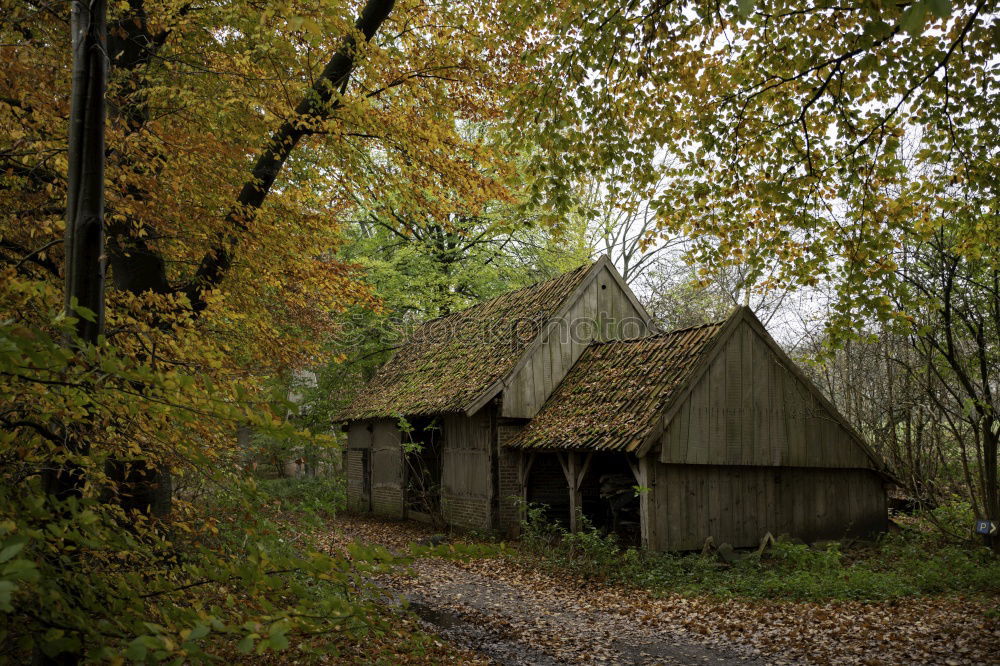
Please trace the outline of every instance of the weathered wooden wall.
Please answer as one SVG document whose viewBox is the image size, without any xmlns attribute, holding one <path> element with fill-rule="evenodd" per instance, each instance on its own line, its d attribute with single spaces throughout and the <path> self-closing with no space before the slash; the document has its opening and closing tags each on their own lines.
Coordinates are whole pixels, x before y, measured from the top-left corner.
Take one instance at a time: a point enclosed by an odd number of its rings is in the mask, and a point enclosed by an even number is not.
<svg viewBox="0 0 1000 666">
<path fill-rule="evenodd" d="M 367 512 L 371 510 L 371 504 L 370 487 L 365 493 L 364 472 L 364 458 L 371 455 L 372 433 L 368 422 L 352 422 L 348 428 L 348 435 L 345 470 L 347 481 L 347 504 L 349 510 L 357 512 Z"/>
<path fill-rule="evenodd" d="M 553 321 L 543 335 L 542 341 L 527 361 L 512 377 L 510 384 L 504 389 L 501 416 L 515 418 L 532 418 L 591 341 L 597 339 L 616 339 L 638 337 L 649 333 L 645 314 L 631 299 L 608 268 L 604 267 L 589 281 L 563 317 Z"/>
<path fill-rule="evenodd" d="M 390 419 L 374 421 L 372 436 L 372 508 L 374 514 L 401 519 L 404 515 L 404 476 L 400 432 L 396 423 Z"/>
<path fill-rule="evenodd" d="M 775 536 L 786 534 L 808 541 L 827 538 L 832 539 L 884 531 L 887 524 L 886 496 L 881 475 L 871 470 L 853 469 L 781 468 L 735 466 L 675 465 L 652 462 L 647 467 L 646 485 L 652 489 L 644 506 L 648 514 L 645 521 L 647 547 L 656 550 L 699 550 L 710 535 L 717 544 L 727 542 L 736 547 L 756 546 L 767 531 Z"/>
<path fill-rule="evenodd" d="M 372 442 L 372 429 L 371 422 L 367 421 L 353 422 L 349 424 L 348 431 L 348 449 L 352 449 L 371 448 Z"/>
<path fill-rule="evenodd" d="M 488 405 L 471 417 L 456 414 L 443 416 L 442 478 L 441 501 L 443 517 L 448 524 L 467 528 L 486 529 L 491 527 L 491 504 L 494 494 L 494 484 L 492 471 L 494 411 L 493 405 Z"/>
<path fill-rule="evenodd" d="M 347 508 L 351 511 L 361 513 L 371 511 L 371 502 L 370 493 L 365 493 L 364 476 L 365 457 L 371 454 L 369 449 L 347 449 L 345 469 L 347 479 Z"/>
<path fill-rule="evenodd" d="M 865 450 L 805 383 L 784 364 L 756 330 L 743 320 L 704 374 L 692 388 L 689 399 L 665 413 L 666 426 L 660 441 L 660 461 L 665 463 L 840 468 L 867 468 L 873 465 Z"/>
</svg>

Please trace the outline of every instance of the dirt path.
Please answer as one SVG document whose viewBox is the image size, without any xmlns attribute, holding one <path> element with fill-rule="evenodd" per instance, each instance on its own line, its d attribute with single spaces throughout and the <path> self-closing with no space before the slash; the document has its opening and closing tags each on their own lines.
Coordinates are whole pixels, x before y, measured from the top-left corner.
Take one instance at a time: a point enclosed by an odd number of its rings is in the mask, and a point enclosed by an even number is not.
<svg viewBox="0 0 1000 666">
<path fill-rule="evenodd" d="M 450 642 L 477 652 L 487 663 L 504 664 L 847 664 L 1000 664 L 1000 623 L 982 618 L 985 609 L 979 602 L 951 599 L 917 599 L 875 604 L 848 602 L 812 603 L 732 601 L 674 595 L 658 598 L 639 590 L 599 585 L 546 573 L 502 558 L 461 560 L 419 559 L 406 571 L 378 578 L 378 586 L 405 599 L 434 632 Z M 337 541 L 358 540 L 400 549 L 431 534 L 421 526 L 407 523 L 389 523 L 348 517 L 338 520 Z"/>
<path fill-rule="evenodd" d="M 436 558 L 416 561 L 405 573 L 379 577 L 379 586 L 404 598 L 436 635 L 484 656 L 491 663 L 507 665 L 620 664 L 764 664 L 751 648 L 714 641 L 676 629 L 666 629 L 640 622 L 632 609 L 603 603 L 575 585 L 561 590 L 554 580 L 525 575 L 516 567 L 502 566 L 498 560 L 456 561 Z M 399 548 L 430 535 L 421 526 L 349 519 L 342 524 L 343 538 Z"/>
<path fill-rule="evenodd" d="M 434 560 L 418 562 L 411 578 L 399 578 L 392 582 L 392 587 L 410 601 L 412 607 L 446 639 L 472 649 L 501 664 L 530 664 L 551 665 L 569 663 L 648 664 L 741 664 L 762 663 L 753 658 L 749 650 L 709 643 L 673 630 L 665 630 L 641 624 L 632 613 L 623 613 L 622 609 L 605 607 L 582 591 L 575 590 L 560 594 L 533 586 L 530 579 L 518 580 L 497 571 L 477 571 L 452 562 Z"/>
</svg>

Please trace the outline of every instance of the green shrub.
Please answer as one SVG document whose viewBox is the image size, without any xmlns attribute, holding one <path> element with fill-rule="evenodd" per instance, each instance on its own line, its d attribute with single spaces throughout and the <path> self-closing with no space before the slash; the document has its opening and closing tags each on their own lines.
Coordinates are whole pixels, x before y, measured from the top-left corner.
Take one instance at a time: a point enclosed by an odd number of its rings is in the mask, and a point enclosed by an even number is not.
<svg viewBox="0 0 1000 666">
<path fill-rule="evenodd" d="M 585 517 L 581 516 L 579 520 L 581 529 L 575 533 L 565 532 L 561 544 L 561 550 L 570 563 L 578 565 L 574 567 L 587 577 L 595 575 L 603 577 L 623 561 L 625 553 L 621 549 L 617 536 L 613 534 L 605 535 L 601 534 Z"/>
<path fill-rule="evenodd" d="M 780 539 L 764 554 L 748 553 L 732 565 L 722 564 L 715 555 L 659 553 L 633 549 L 623 550 L 614 535 L 604 536 L 584 520 L 582 530 L 575 534 L 546 521 L 544 507 L 528 505 L 525 512 L 523 550 L 536 563 L 584 577 L 649 589 L 655 592 L 673 592 L 775 599 L 816 600 L 835 599 L 880 600 L 919 595 L 936 595 L 952 593 L 1000 595 L 1000 560 L 985 547 L 944 542 L 925 526 L 909 528 L 898 534 L 886 535 L 873 546 L 845 551 L 835 542 L 821 549 Z M 962 513 L 961 507 L 952 507 L 943 511 Z"/>
<path fill-rule="evenodd" d="M 544 551 L 554 545 L 558 544 L 567 533 L 565 529 L 559 525 L 548 520 L 546 515 L 547 507 L 541 504 L 529 503 L 518 499 L 518 506 L 523 515 L 520 522 L 521 528 L 521 536 L 523 543 L 532 549 Z"/>
<path fill-rule="evenodd" d="M 278 501 L 283 509 L 331 517 L 346 508 L 346 479 L 341 475 L 318 477 L 301 477 L 264 480 L 259 483 L 260 489 L 270 498 Z"/>
</svg>

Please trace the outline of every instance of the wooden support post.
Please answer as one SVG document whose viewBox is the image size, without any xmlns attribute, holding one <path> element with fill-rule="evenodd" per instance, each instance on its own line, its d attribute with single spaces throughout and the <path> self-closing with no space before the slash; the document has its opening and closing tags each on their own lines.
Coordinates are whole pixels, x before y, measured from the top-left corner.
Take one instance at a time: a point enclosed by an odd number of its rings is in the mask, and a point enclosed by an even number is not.
<svg viewBox="0 0 1000 666">
<path fill-rule="evenodd" d="M 533 452 L 530 453 L 522 451 L 519 458 L 518 475 L 518 480 L 520 488 L 520 493 L 523 501 L 520 510 L 519 521 L 523 522 L 526 517 L 526 507 L 528 499 L 528 480 L 530 473 L 536 454 Z"/>
<path fill-rule="evenodd" d="M 535 458 L 535 452 L 530 453 L 522 452 L 519 461 L 519 476 L 518 481 L 522 489 L 522 493 L 526 496 L 528 477 Z"/>
<path fill-rule="evenodd" d="M 574 534 L 580 530 L 580 524 L 579 515 L 582 504 L 582 498 L 577 481 L 579 477 L 580 462 L 578 453 L 573 452 L 568 454 L 570 505 L 570 529 Z"/>
<path fill-rule="evenodd" d="M 559 458 L 567 483 L 569 494 L 570 532 L 578 532 L 581 526 L 579 516 L 582 506 L 582 494 L 581 490 L 583 479 L 589 467 L 593 455 L 589 452 L 581 464 L 580 454 L 576 452 L 560 453 Z"/>
<path fill-rule="evenodd" d="M 659 535 L 658 540 L 656 535 L 651 534 L 651 526 L 655 524 L 652 513 L 655 506 L 653 494 L 654 490 L 650 487 L 651 465 L 650 456 L 644 456 L 635 463 L 629 461 L 639 487 L 643 489 L 640 495 L 640 521 L 641 543 L 644 548 L 648 548 L 653 545 L 663 542 L 659 540 L 665 539 L 666 535 Z"/>
<path fill-rule="evenodd" d="M 570 472 L 568 466 L 567 457 L 566 453 L 558 452 L 557 456 L 563 471 L 568 484 L 571 483 L 570 476 Z"/>
<path fill-rule="evenodd" d="M 640 476 L 641 474 L 640 468 L 640 464 L 638 460 L 634 460 L 630 457 L 627 457 L 626 459 L 629 465 L 633 475 L 638 485 L 642 485 Z"/>
<path fill-rule="evenodd" d="M 593 456 L 593 452 L 588 452 L 583 461 L 577 481 L 577 489 L 581 488 L 583 480 L 589 468 Z"/>
</svg>

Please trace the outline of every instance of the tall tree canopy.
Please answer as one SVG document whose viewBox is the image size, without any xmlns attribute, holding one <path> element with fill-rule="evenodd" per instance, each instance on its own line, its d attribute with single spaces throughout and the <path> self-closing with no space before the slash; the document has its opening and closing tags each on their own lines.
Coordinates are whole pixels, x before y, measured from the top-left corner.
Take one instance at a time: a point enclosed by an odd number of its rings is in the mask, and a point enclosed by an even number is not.
<svg viewBox="0 0 1000 666">
<path fill-rule="evenodd" d="M 930 237 L 942 223 L 957 231 L 956 250 L 973 257 L 998 256 L 999 230 L 996 177 L 998 149 L 997 18 L 995 3 L 928 0 L 906 3 L 811 1 L 795 7 L 779 2 L 743 0 L 737 3 L 636 1 L 605 4 L 576 3 L 540 9 L 523 20 L 531 24 L 537 66 L 562 75 L 539 77 L 531 87 L 530 121 L 546 124 L 535 196 L 553 200 L 569 194 L 564 185 L 571 174 L 615 164 L 636 185 L 671 179 L 655 202 L 661 229 L 688 233 L 701 240 L 699 259 L 711 264 L 735 261 L 778 266 L 773 283 L 810 284 L 827 277 L 842 286 L 841 312 L 887 313 L 895 307 L 884 291 L 896 286 L 894 254 L 904 233 Z"/>
<path fill-rule="evenodd" d="M 317 333 L 327 324 L 321 313 L 366 298 L 346 266 L 335 259 L 341 213 L 359 200 L 446 217 L 459 201 L 465 214 L 490 200 L 506 198 L 504 159 L 482 141 L 463 138 L 455 122 L 486 122 L 502 113 L 497 89 L 505 77 L 516 76 L 517 65 L 489 46 L 473 28 L 484 24 L 489 7 L 445 7 L 416 3 L 368 2 L 357 17 L 353 3 L 271 3 L 262 11 L 240 1 L 202 5 L 188 2 L 146 3 L 117 3 L 109 31 L 110 87 L 108 249 L 112 283 L 122 292 L 154 294 L 159 302 L 186 304 L 235 336 L 257 340 L 257 362 L 293 362 L 289 355 L 307 355 L 309 346 L 280 344 L 290 322 Z M 10 2 L 4 11 L 5 62 L 0 121 L 9 144 L 0 151 L 8 223 L 3 234 L 5 260 L 35 277 L 58 270 L 60 229 L 65 157 L 68 78 L 68 18 L 47 5 Z M 459 197 L 440 198 L 441 188 L 453 188 Z M 205 309 L 210 299 L 224 293 L 216 307 Z"/>
</svg>

